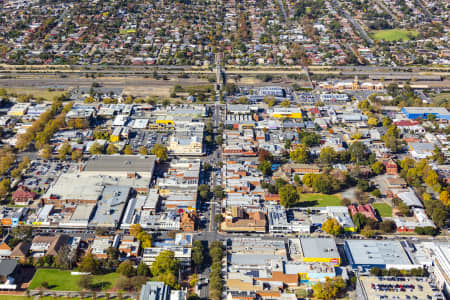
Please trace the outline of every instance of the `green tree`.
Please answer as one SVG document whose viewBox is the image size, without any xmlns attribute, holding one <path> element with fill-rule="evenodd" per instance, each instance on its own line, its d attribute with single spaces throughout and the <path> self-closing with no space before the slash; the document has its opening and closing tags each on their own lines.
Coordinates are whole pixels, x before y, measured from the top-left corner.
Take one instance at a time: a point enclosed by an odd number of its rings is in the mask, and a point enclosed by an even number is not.
<svg viewBox="0 0 450 300">
<path fill-rule="evenodd" d="M 222 223 L 224 220 L 224 219 L 223 215 L 219 213 L 220 214 L 216 214 L 214 218 L 215 222 L 218 224 Z"/>
<path fill-rule="evenodd" d="M 150 271 L 148 266 L 143 262 L 141 262 L 137 267 L 137 268 L 136 272 L 138 276 L 142 276 L 149 277 L 150 275 Z"/>
<path fill-rule="evenodd" d="M 214 187 L 214 192 L 213 190 L 215 198 L 219 199 L 223 199 L 225 195 L 224 191 L 222 186 L 217 185 L 217 186 Z"/>
<path fill-rule="evenodd" d="M 205 184 L 201 184 L 200 186 L 199 184 L 198 190 L 200 198 L 204 201 L 208 201 L 210 196 L 210 191 L 209 186 Z"/>
<path fill-rule="evenodd" d="M 383 163 L 382 163 L 378 161 L 377 161 L 371 165 L 372 172 L 377 175 L 379 175 L 383 173 L 384 171 L 384 167 Z"/>
<path fill-rule="evenodd" d="M 387 233 L 394 233 L 396 230 L 396 225 L 394 221 L 390 220 L 385 220 L 379 224 L 379 229 L 384 232 Z"/>
<path fill-rule="evenodd" d="M 270 161 L 264 161 L 260 163 L 259 162 L 258 169 L 263 175 L 267 176 L 271 174 L 272 172 L 272 163 L 271 165 Z"/>
<path fill-rule="evenodd" d="M 129 260 L 125 260 L 125 261 L 121 263 L 117 269 L 117 272 L 126 277 L 128 277 L 128 278 L 136 275 L 136 271 L 134 268 L 133 263 Z"/>
<path fill-rule="evenodd" d="M 295 205 L 299 199 L 299 196 L 294 186 L 293 186 L 289 184 L 283 186 L 279 189 L 280 203 L 281 205 L 287 208 L 291 207 Z"/>
<path fill-rule="evenodd" d="M 204 262 L 204 248 L 202 242 L 198 240 L 195 240 L 193 244 L 192 251 L 192 260 L 197 269 L 198 268 L 202 266 Z"/>
<path fill-rule="evenodd" d="M 303 144 L 300 144 L 296 146 L 295 149 L 290 152 L 290 159 L 298 163 L 308 163 L 309 161 L 309 150 L 307 146 Z"/>
<path fill-rule="evenodd" d="M 343 229 L 336 219 L 334 218 L 328 218 L 322 225 L 322 230 L 334 236 L 336 236 L 340 234 L 343 230 Z"/>
<path fill-rule="evenodd" d="M 171 287 L 176 289 L 178 286 L 177 278 L 179 267 L 179 262 L 175 257 L 173 252 L 169 250 L 165 250 L 160 253 L 156 258 L 151 267 L 151 272 L 156 279 L 165 283 Z"/>
<path fill-rule="evenodd" d="M 331 147 L 327 146 L 327 147 L 322 148 L 320 152 L 320 162 L 328 165 L 333 163 L 337 160 L 338 156 L 338 153 Z"/>
<path fill-rule="evenodd" d="M 367 156 L 369 151 L 367 147 L 364 143 L 357 141 L 351 144 L 348 150 L 350 154 L 351 160 L 351 161 L 357 163 L 355 164 L 359 164 L 364 161 L 366 156 Z"/>
<path fill-rule="evenodd" d="M 90 253 L 89 253 L 85 255 L 85 256 L 82 260 L 79 266 L 79 270 L 82 272 L 88 272 L 92 274 L 97 274 L 100 270 L 100 264 L 98 260 Z"/>
<path fill-rule="evenodd" d="M 363 229 L 366 225 L 367 223 L 367 219 L 364 215 L 360 213 L 357 213 L 353 215 L 352 219 L 354 224 L 358 229 L 359 230 Z"/>
</svg>

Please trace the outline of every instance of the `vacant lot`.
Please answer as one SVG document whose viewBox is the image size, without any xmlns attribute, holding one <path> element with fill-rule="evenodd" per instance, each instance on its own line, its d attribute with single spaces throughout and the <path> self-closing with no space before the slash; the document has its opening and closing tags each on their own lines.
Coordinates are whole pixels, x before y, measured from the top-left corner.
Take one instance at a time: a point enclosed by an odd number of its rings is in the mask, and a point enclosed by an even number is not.
<svg viewBox="0 0 450 300">
<path fill-rule="evenodd" d="M 80 287 L 78 286 L 78 282 L 81 276 L 72 276 L 70 271 L 65 271 L 54 269 L 38 269 L 28 289 L 36 289 L 42 286 L 42 282 L 47 282 L 50 290 L 75 291 L 81 291 Z M 117 273 L 111 273 L 103 275 L 93 275 L 93 284 L 95 289 L 102 290 L 107 290 L 111 289 L 116 281 L 121 275 Z"/>
<path fill-rule="evenodd" d="M 9 295 L 0 295 L 0 300 L 29 300 L 34 298 L 31 297 L 21 296 Z"/>
<path fill-rule="evenodd" d="M 390 29 L 388 30 L 381 30 L 373 31 L 372 34 L 373 38 L 377 40 L 392 41 L 408 41 L 413 37 L 418 35 L 418 32 L 414 30 L 394 29 Z"/>
<path fill-rule="evenodd" d="M 381 217 L 392 217 L 392 207 L 389 205 L 385 203 L 375 203 L 371 205 L 374 207 L 372 208 L 376 209 Z"/>
<path fill-rule="evenodd" d="M 298 206 L 305 207 L 319 207 L 336 206 L 340 206 L 342 205 L 340 197 L 336 195 L 316 194 L 301 194 L 300 199 L 300 203 L 299 201 Z"/>
<path fill-rule="evenodd" d="M 10 93 L 14 93 L 18 95 L 31 95 L 35 97 L 36 98 L 43 98 L 50 101 L 53 100 L 54 97 L 58 97 L 62 95 L 62 94 L 66 92 L 65 90 L 51 90 L 47 89 L 31 88 L 27 88 L 23 87 L 25 88 L 6 88 L 7 92 Z"/>
</svg>

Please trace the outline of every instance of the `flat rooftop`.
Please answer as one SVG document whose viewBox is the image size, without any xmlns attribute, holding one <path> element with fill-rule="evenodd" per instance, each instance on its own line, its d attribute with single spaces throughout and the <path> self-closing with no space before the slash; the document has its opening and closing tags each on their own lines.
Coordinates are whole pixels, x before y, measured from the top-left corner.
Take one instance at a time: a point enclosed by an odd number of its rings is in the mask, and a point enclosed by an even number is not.
<svg viewBox="0 0 450 300">
<path fill-rule="evenodd" d="M 347 240 L 345 242 L 347 255 L 350 255 L 350 263 L 356 265 L 410 265 L 411 262 L 405 250 L 399 241 L 394 241 L 362 240 Z"/>
<path fill-rule="evenodd" d="M 427 113 L 434 113 L 442 115 L 446 115 L 449 114 L 447 109 L 443 107 L 405 107 L 402 109 L 408 113 L 416 113 L 420 114 Z"/>
<path fill-rule="evenodd" d="M 322 258 L 340 258 L 340 256 L 334 239 L 330 238 L 300 238 L 300 242 L 303 254 L 303 257 Z"/>
<path fill-rule="evenodd" d="M 88 172 L 148 172 L 153 173 L 154 166 L 155 164 L 156 156 L 152 155 L 99 155 L 97 156 L 93 156 L 86 164 L 83 171 Z"/>
</svg>

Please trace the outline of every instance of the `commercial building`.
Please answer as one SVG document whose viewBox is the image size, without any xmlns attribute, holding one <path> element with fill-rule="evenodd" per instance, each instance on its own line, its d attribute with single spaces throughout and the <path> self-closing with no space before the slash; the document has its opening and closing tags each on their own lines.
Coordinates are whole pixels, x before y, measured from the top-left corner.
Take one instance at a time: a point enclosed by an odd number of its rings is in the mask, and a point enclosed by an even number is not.
<svg viewBox="0 0 450 300">
<path fill-rule="evenodd" d="M 191 248 L 189 248 L 179 246 L 175 246 L 171 247 L 159 247 L 145 248 L 142 255 L 142 261 L 150 267 L 160 253 L 166 250 L 170 250 L 174 253 L 174 257 L 180 262 L 180 267 L 188 269 L 191 265 Z"/>
<path fill-rule="evenodd" d="M 450 120 L 450 114 L 446 108 L 442 107 L 405 107 L 400 110 L 404 113 L 407 118 L 412 119 L 422 118 L 423 119 L 427 119 L 428 115 L 433 115 L 438 119 Z"/>
<path fill-rule="evenodd" d="M 335 240 L 330 238 L 301 238 L 300 241 L 302 260 L 304 262 L 320 262 L 331 263 L 336 265 L 340 265 L 341 260 L 336 244 Z"/>
<path fill-rule="evenodd" d="M 322 101 L 325 105 L 336 104 L 343 104 L 347 103 L 350 99 L 348 95 L 346 94 L 321 94 L 320 97 L 321 103 Z"/>
<path fill-rule="evenodd" d="M 131 191 L 130 187 L 124 186 L 117 186 L 109 185 L 104 188 L 101 196 L 97 204 L 94 215 L 92 219 L 88 224 L 94 228 L 99 227 L 105 227 L 114 229 L 118 227 L 122 218 L 125 206 L 128 199 Z"/>
<path fill-rule="evenodd" d="M 303 114 L 301 109 L 300 108 L 292 107 L 293 108 L 287 107 L 274 107 L 269 113 L 272 118 L 284 118 L 299 119 L 303 117 Z"/>
<path fill-rule="evenodd" d="M 446 297 L 450 297 L 450 243 L 446 242 L 434 242 L 434 246 L 432 249 L 434 255 L 433 264 L 433 272 L 436 278 L 438 286 L 443 292 Z"/>
<path fill-rule="evenodd" d="M 27 112 L 29 108 L 32 105 L 29 103 L 17 103 L 9 109 L 8 114 L 9 116 L 18 117 L 24 116 Z"/>
<path fill-rule="evenodd" d="M 187 300 L 187 292 L 183 290 L 171 290 L 169 286 L 162 282 L 149 281 L 142 285 L 142 286 L 139 298 L 141 300 Z"/>
<path fill-rule="evenodd" d="M 395 268 L 400 269 L 410 269 L 416 267 L 411 260 L 400 241 L 395 241 L 385 240 L 381 241 L 375 240 L 346 240 L 345 242 L 344 249 L 350 265 L 355 269 L 367 270 L 376 267 L 383 269 Z"/>
<path fill-rule="evenodd" d="M 221 230 L 227 232 L 251 232 L 266 233 L 266 218 L 264 213 L 258 211 L 250 212 L 245 212 L 243 208 L 234 206 L 226 211 L 225 221 L 221 225 Z"/>
<path fill-rule="evenodd" d="M 92 157 L 86 164 L 83 170 L 83 174 L 96 175 L 117 176 L 133 178 L 134 177 L 138 177 L 151 178 L 153 174 L 155 164 L 156 156 L 152 155 L 98 155 Z"/>
</svg>

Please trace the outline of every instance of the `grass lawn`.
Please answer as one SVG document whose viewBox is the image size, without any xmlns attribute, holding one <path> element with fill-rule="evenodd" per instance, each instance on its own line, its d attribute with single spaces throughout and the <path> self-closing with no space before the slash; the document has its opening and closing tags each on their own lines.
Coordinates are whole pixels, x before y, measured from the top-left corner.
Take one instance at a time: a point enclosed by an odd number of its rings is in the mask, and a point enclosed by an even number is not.
<svg viewBox="0 0 450 300">
<path fill-rule="evenodd" d="M 337 206 L 341 206 L 342 204 L 341 200 L 337 195 L 315 194 L 301 194 L 300 197 L 300 202 L 298 202 L 298 206 L 307 207 L 316 207 Z"/>
<path fill-rule="evenodd" d="M 37 98 L 41 97 L 51 101 L 56 96 L 61 96 L 65 91 L 56 90 L 52 91 L 45 89 L 35 88 L 25 87 L 23 88 L 6 88 L 7 92 L 10 93 L 15 93 L 18 95 L 32 95 Z"/>
<path fill-rule="evenodd" d="M 377 40 L 394 41 L 398 41 L 400 40 L 405 41 L 409 41 L 411 38 L 411 36 L 417 36 L 418 32 L 414 30 L 394 29 L 391 29 L 387 30 L 377 30 L 372 32 L 372 37 Z"/>
<path fill-rule="evenodd" d="M 376 209 L 381 217 L 392 217 L 392 207 L 389 205 L 385 203 L 373 203 L 372 205 L 374 209 Z"/>
<path fill-rule="evenodd" d="M 29 289 L 34 289 L 39 288 L 44 281 L 48 282 L 50 290 L 79 291 L 80 291 L 80 287 L 78 285 L 78 280 L 82 277 L 78 275 L 72 276 L 69 271 L 60 270 L 54 269 L 38 269 L 35 274 L 30 284 Z M 93 275 L 93 284 L 97 290 L 106 290 L 111 289 L 118 278 L 120 278 L 120 274 L 116 273 L 111 273 L 103 275 Z"/>
<path fill-rule="evenodd" d="M 0 300 L 30 300 L 34 298 L 32 297 L 20 296 L 10 295 L 0 295 Z"/>
</svg>

